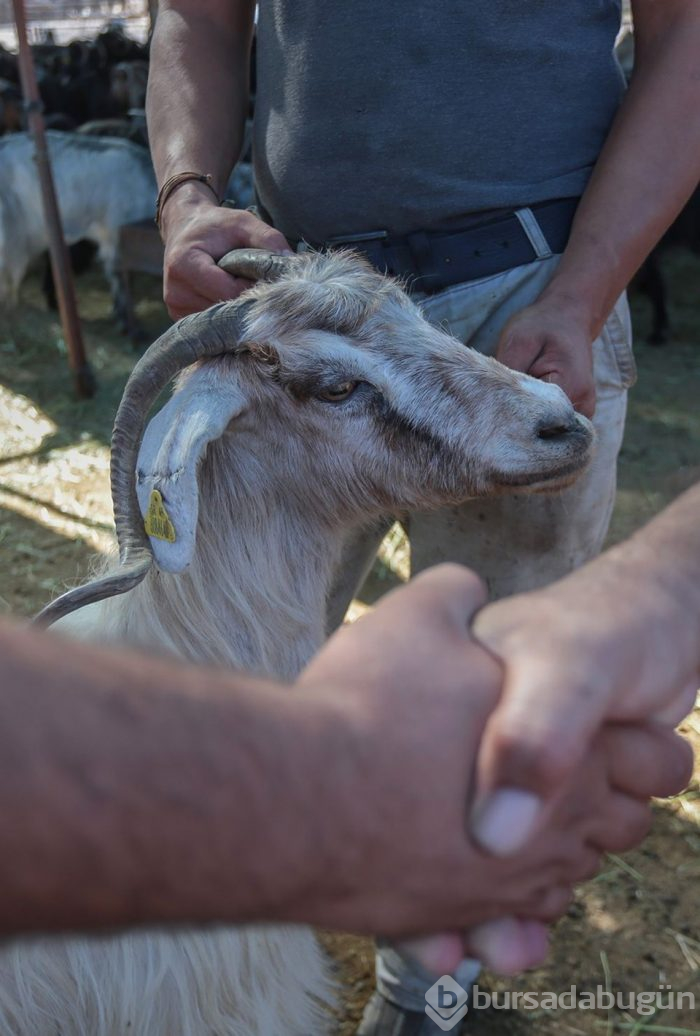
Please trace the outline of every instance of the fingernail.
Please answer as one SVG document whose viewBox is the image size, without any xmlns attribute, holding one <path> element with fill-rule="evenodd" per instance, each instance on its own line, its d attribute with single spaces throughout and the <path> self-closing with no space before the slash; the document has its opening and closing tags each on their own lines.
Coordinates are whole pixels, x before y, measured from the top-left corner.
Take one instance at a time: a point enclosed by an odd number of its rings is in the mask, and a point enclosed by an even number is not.
<svg viewBox="0 0 700 1036">
<path fill-rule="evenodd" d="M 485 850 L 494 855 L 505 856 L 512 854 L 524 846 L 533 834 L 544 802 L 536 795 L 525 790 L 508 788 L 498 790 L 490 794 L 476 810 L 471 829 L 473 837 Z"/>
<path fill-rule="evenodd" d="M 286 248 L 287 249 L 282 249 L 279 253 L 280 255 L 285 256 L 293 256 L 296 254 L 292 249 Z"/>
</svg>

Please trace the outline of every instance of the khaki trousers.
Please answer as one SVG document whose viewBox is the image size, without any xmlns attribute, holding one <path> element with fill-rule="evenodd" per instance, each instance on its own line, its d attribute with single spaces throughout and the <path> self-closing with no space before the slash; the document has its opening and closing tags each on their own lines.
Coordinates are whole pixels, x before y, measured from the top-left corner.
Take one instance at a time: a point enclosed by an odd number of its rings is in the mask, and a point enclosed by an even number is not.
<svg viewBox="0 0 700 1036">
<path fill-rule="evenodd" d="M 475 500 L 430 514 L 411 514 L 405 523 L 410 536 L 412 574 L 441 561 L 462 562 L 477 571 L 487 584 L 492 599 L 544 585 L 575 569 L 600 551 L 608 528 L 616 492 L 616 465 L 623 434 L 628 387 L 636 380 L 629 311 L 624 294 L 618 301 L 593 349 L 597 399 L 594 423 L 597 434 L 596 454 L 590 468 L 574 485 L 554 494 L 515 494 Z M 418 301 L 428 319 L 471 347 L 492 355 L 507 319 L 537 299 L 559 263 L 559 257 L 545 254 L 537 261 L 479 281 L 454 286 Z M 420 1012 L 425 1008 L 424 994 L 434 981 L 417 963 L 402 956 L 399 948 L 383 945 L 377 950 L 377 988 L 405 1009 Z M 331 601 L 330 629 L 339 624 L 349 603 L 363 582 L 393 516 L 387 516 L 386 521 L 347 540 L 342 567 Z M 454 978 L 467 989 L 480 969 L 477 961 L 464 961 Z"/>
</svg>

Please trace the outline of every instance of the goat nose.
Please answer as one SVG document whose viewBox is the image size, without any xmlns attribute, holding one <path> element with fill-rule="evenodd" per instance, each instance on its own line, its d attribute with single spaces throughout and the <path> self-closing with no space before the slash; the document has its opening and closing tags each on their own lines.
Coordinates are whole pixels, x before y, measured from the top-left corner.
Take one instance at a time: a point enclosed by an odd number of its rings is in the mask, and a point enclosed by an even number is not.
<svg viewBox="0 0 700 1036">
<path fill-rule="evenodd" d="M 577 430 L 577 423 L 575 419 L 567 421 L 558 417 L 541 421 L 537 428 L 537 434 L 538 438 L 547 440 L 561 438 L 568 435 Z"/>
</svg>

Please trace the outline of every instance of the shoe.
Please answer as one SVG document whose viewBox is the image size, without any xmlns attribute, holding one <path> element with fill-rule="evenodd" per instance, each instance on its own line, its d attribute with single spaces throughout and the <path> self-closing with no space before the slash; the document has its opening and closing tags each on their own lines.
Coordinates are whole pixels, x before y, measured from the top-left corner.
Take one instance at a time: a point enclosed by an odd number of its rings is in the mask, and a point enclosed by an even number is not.
<svg viewBox="0 0 700 1036">
<path fill-rule="evenodd" d="M 445 1036 L 445 1030 L 437 1025 L 424 1011 L 416 1012 L 407 1010 L 395 1004 L 380 993 L 375 991 L 365 1008 L 361 1022 L 354 1036 Z M 462 1027 L 459 1023 L 456 1028 L 450 1032 L 449 1036 L 459 1036 Z"/>
</svg>

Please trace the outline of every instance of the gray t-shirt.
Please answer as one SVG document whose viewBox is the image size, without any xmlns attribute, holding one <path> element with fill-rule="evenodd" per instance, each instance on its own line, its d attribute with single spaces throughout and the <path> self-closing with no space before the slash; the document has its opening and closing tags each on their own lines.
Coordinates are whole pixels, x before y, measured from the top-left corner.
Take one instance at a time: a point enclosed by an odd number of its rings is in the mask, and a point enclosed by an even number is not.
<svg viewBox="0 0 700 1036">
<path fill-rule="evenodd" d="M 258 195 L 264 211 L 289 238 L 319 243 L 332 236 L 382 229 L 400 233 L 470 221 L 473 215 L 582 193 L 622 96 L 624 82 L 612 49 L 621 20 L 621 0 L 265 0 L 260 0 L 257 45 L 257 97 L 254 130 L 254 159 Z"/>
</svg>

